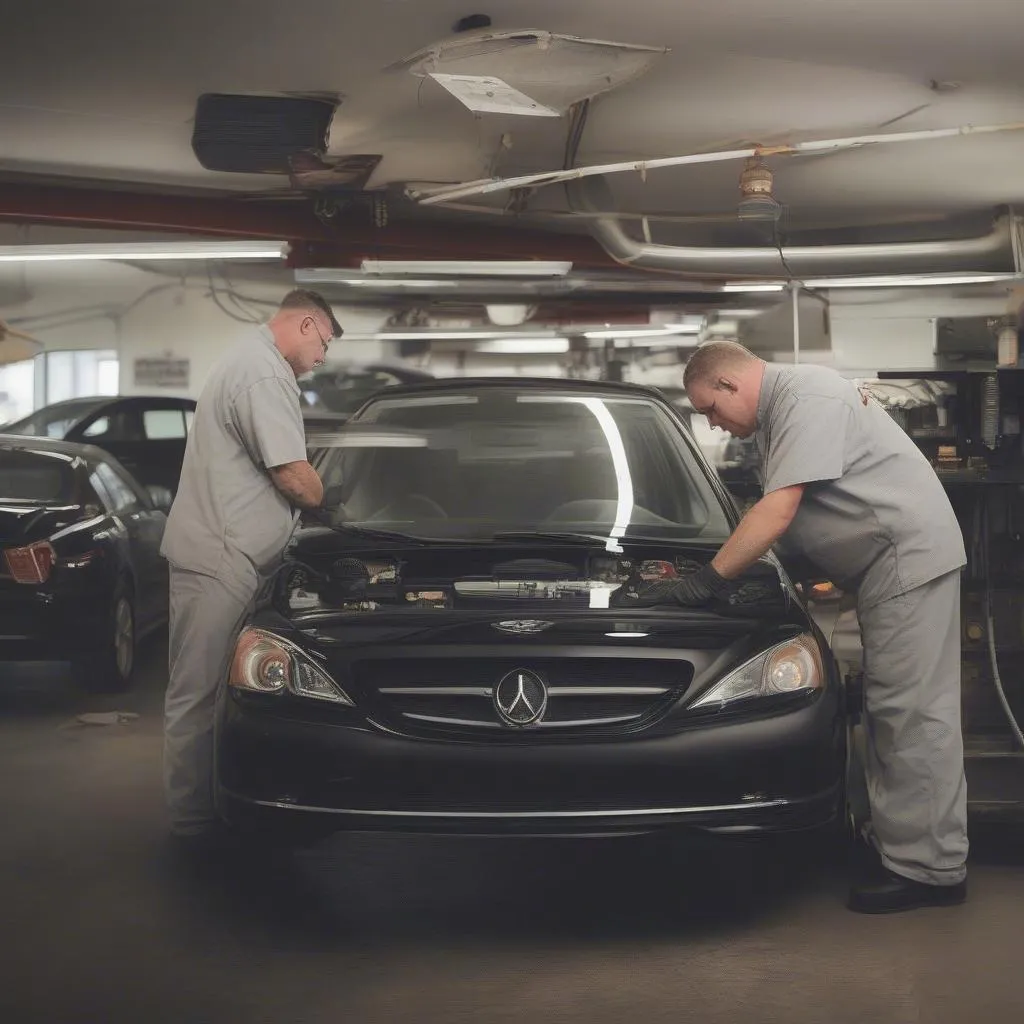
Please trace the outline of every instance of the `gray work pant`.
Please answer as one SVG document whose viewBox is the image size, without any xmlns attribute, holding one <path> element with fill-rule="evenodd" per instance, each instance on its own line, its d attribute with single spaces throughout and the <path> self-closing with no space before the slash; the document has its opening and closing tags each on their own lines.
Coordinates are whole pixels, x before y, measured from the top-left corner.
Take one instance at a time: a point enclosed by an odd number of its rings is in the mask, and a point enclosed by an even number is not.
<svg viewBox="0 0 1024 1024">
<path fill-rule="evenodd" d="M 904 877 L 929 884 L 952 885 L 964 879 L 968 849 L 966 795 L 961 717 L 960 572 L 956 571 L 858 613 L 864 648 L 866 771 L 873 839 L 887 868 Z"/>
<path fill-rule="evenodd" d="M 164 735 L 164 789 L 173 831 L 183 834 L 204 830 L 216 821 L 214 782 L 215 727 L 217 700 L 228 674 L 237 636 L 252 610 L 263 580 L 250 568 L 210 576 L 170 566 L 169 682 L 165 700 Z"/>
</svg>

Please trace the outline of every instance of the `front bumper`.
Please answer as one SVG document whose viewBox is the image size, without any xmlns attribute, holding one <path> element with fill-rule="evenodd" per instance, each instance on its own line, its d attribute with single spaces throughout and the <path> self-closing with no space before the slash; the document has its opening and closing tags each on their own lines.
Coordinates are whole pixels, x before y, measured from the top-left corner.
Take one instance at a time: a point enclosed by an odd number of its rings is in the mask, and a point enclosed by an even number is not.
<svg viewBox="0 0 1024 1024">
<path fill-rule="evenodd" d="M 503 744 L 426 740 L 389 733 L 353 715 L 352 725 L 309 720 L 298 705 L 278 708 L 226 694 L 220 709 L 218 743 L 218 799 L 222 815 L 233 823 L 337 830 L 425 832 L 447 834 L 602 834 L 679 828 L 721 831 L 777 831 L 818 827 L 831 822 L 842 807 L 846 736 L 839 688 L 831 688 L 815 698 L 764 717 L 696 722 L 672 734 L 646 738 L 641 734 L 613 740 Z"/>
</svg>

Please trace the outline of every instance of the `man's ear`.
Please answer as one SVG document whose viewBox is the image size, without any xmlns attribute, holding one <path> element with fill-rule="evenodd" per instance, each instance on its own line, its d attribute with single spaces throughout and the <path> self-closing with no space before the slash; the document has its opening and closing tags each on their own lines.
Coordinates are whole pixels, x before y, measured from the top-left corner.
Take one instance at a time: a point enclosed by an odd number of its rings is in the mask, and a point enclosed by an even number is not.
<svg viewBox="0 0 1024 1024">
<path fill-rule="evenodd" d="M 724 391 L 735 394 L 738 390 L 736 382 L 732 379 L 728 377 L 719 377 L 715 385 L 715 390 Z"/>
</svg>

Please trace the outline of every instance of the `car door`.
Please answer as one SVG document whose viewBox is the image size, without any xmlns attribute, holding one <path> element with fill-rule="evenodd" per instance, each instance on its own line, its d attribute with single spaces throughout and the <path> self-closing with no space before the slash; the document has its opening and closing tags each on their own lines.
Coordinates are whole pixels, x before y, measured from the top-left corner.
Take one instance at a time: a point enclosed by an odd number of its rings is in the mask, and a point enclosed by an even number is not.
<svg viewBox="0 0 1024 1024">
<path fill-rule="evenodd" d="M 143 488 L 121 465 L 112 459 L 97 461 L 93 471 L 100 484 L 96 488 L 110 503 L 109 511 L 127 531 L 131 558 L 136 578 L 135 608 L 140 632 L 164 617 L 168 609 L 167 565 L 159 553 L 167 517 L 162 511 L 157 510 Z"/>
<path fill-rule="evenodd" d="M 145 475 L 145 453 L 142 444 L 144 436 L 138 410 L 130 400 L 122 399 L 110 402 L 81 421 L 73 431 L 68 434 L 68 439 L 94 445 L 108 452 L 133 474 Z"/>
<path fill-rule="evenodd" d="M 147 467 L 145 475 L 139 475 L 140 481 L 146 484 L 156 484 L 176 493 L 184 458 L 188 432 L 191 426 L 195 404 L 190 400 L 166 399 L 139 399 L 137 409 L 141 425 Z"/>
</svg>

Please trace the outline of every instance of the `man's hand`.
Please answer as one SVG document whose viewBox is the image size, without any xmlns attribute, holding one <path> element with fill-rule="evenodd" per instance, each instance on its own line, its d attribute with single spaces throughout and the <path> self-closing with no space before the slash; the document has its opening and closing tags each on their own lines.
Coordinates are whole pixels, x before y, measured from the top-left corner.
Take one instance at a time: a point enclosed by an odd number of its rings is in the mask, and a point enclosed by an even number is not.
<svg viewBox="0 0 1024 1024">
<path fill-rule="evenodd" d="M 321 506 L 323 499 L 323 487 L 321 479 L 308 461 L 302 460 L 271 468 L 269 472 L 275 487 L 295 506 L 302 509 L 313 509 Z"/>
<path fill-rule="evenodd" d="M 626 586 L 616 592 L 610 604 L 615 607 L 626 608 L 642 608 L 660 606 L 698 607 L 707 604 L 727 588 L 728 583 L 709 563 L 696 572 L 678 579 L 662 580 L 642 585 L 635 589 Z"/>
</svg>

